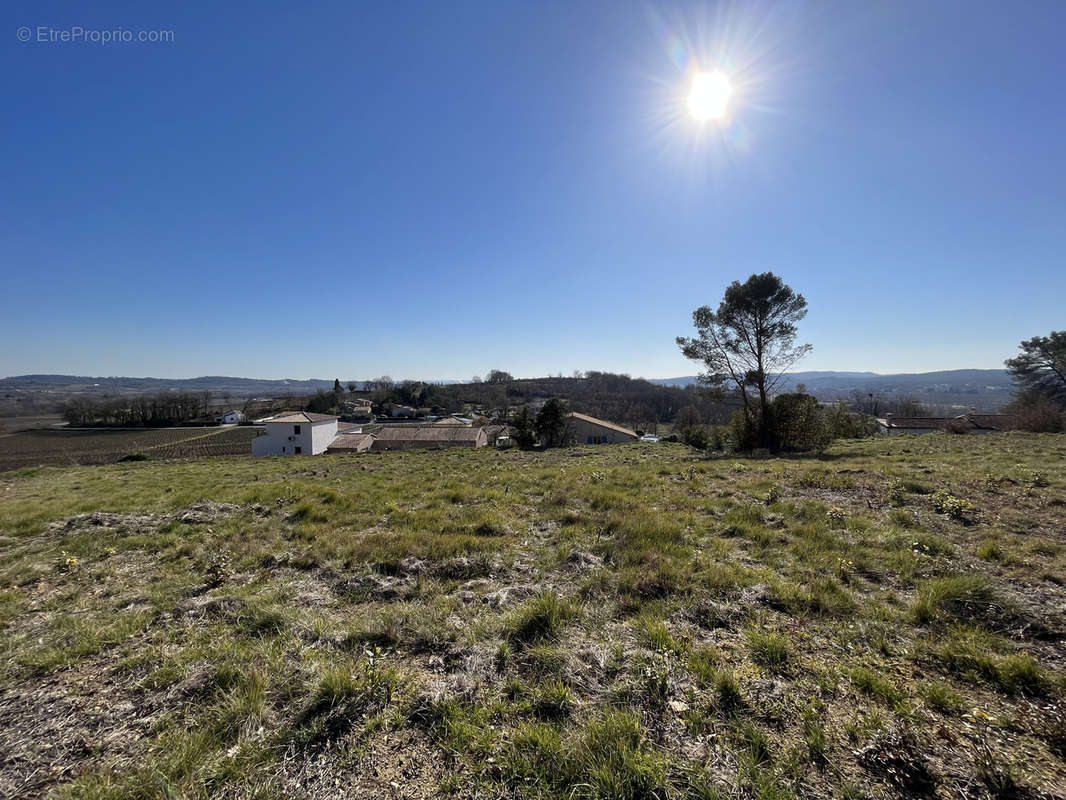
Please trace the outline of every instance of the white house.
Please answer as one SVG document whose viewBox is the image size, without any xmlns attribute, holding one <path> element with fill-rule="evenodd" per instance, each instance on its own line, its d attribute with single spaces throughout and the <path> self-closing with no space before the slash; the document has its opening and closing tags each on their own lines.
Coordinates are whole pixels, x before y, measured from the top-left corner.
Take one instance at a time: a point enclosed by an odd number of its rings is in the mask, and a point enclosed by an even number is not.
<svg viewBox="0 0 1066 800">
<path fill-rule="evenodd" d="M 221 425 L 225 425 L 238 424 L 244 420 L 244 414 L 238 410 L 230 410 L 216 416 L 216 422 Z"/>
<path fill-rule="evenodd" d="M 266 433 L 251 440 L 253 456 L 296 455 L 315 455 L 323 453 L 338 435 L 338 420 L 335 416 L 301 412 L 284 412 L 259 421 Z"/>
</svg>

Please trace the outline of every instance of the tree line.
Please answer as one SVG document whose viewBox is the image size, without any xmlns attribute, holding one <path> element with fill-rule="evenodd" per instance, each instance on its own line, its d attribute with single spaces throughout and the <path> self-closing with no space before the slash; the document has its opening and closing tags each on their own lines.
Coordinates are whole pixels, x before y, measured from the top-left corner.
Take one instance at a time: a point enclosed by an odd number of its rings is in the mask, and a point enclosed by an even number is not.
<svg viewBox="0 0 1066 800">
<path fill-rule="evenodd" d="M 198 393 L 164 393 L 153 396 L 106 398 L 75 398 L 66 402 L 62 409 L 62 416 L 71 426 L 165 427 L 177 425 L 187 421 L 209 416 L 211 407 L 211 392 Z"/>
</svg>

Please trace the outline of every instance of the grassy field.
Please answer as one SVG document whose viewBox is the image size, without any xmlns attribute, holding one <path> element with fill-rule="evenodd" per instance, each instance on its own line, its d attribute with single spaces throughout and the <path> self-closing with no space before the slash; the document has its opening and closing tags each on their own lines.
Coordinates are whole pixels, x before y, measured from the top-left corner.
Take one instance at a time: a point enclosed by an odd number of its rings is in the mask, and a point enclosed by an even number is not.
<svg viewBox="0 0 1066 800">
<path fill-rule="evenodd" d="M 259 431 L 252 427 L 230 427 L 141 429 L 46 429 L 25 430 L 0 436 L 0 471 L 50 464 L 88 465 L 113 463 L 130 454 L 141 453 L 156 459 L 183 459 L 231 455 L 251 455 L 251 440 Z"/>
<path fill-rule="evenodd" d="M 631 445 L 543 452 L 451 451 L 34 468 L 0 474 L 0 797 L 556 797 L 579 798 L 1063 797 L 1066 785 L 1066 436 L 933 436 L 839 443 L 822 457 L 783 459 L 707 458 L 678 444 Z"/>
</svg>

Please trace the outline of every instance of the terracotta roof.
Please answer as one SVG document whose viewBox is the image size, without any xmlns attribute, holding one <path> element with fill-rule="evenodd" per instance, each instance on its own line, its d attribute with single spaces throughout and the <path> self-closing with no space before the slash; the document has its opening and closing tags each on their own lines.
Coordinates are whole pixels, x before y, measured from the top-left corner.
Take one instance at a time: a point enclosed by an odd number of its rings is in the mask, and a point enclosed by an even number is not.
<svg viewBox="0 0 1066 800">
<path fill-rule="evenodd" d="M 338 416 L 320 414 L 301 411 L 286 411 L 261 420 L 263 423 L 297 423 L 307 422 L 312 423 L 338 420 Z"/>
<path fill-rule="evenodd" d="M 410 441 L 415 442 L 454 442 L 477 441 L 482 434 L 482 429 L 458 425 L 430 426 L 385 426 L 375 434 L 377 441 L 392 442 Z"/>
<path fill-rule="evenodd" d="M 358 452 L 369 448 L 375 438 L 372 434 L 358 433 L 342 434 L 336 437 L 331 444 L 327 447 L 327 451 L 334 452 L 354 451 Z"/>
<path fill-rule="evenodd" d="M 611 422 L 575 412 L 571 412 L 569 416 L 593 424 L 632 436 L 636 438 L 637 434 L 633 431 L 624 427 Z"/>
</svg>

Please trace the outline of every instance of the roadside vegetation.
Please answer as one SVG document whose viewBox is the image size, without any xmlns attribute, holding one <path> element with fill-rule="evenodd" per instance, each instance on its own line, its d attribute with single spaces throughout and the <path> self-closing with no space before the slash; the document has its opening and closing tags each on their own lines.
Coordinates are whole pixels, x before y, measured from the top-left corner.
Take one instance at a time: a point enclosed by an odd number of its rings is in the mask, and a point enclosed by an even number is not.
<svg viewBox="0 0 1066 800">
<path fill-rule="evenodd" d="M 0 476 L 0 797 L 553 797 L 586 798 L 1056 797 L 1066 785 L 1066 618 L 1066 439 L 1051 434 L 936 435 L 835 442 L 821 455 L 772 458 L 712 457 L 679 443 L 498 451 L 447 451 L 30 468 Z"/>
</svg>

